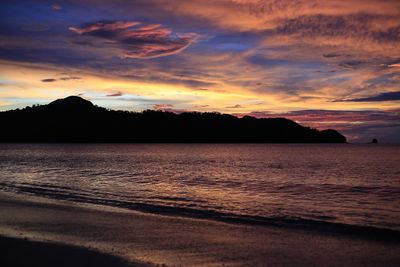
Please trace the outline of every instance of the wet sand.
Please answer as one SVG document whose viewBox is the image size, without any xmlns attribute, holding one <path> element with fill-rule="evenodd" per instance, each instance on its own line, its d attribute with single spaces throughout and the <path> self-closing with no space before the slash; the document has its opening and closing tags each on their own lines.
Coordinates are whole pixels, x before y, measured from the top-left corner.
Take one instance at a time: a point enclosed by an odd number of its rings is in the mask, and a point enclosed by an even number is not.
<svg viewBox="0 0 400 267">
<path fill-rule="evenodd" d="M 265 226 L 234 224 L 198 219 L 193 219 L 174 216 L 164 216 L 101 206 L 94 206 L 5 193 L 0 193 L 0 235 L 19 239 L 2 238 L 0 242 L 2 249 L 15 246 L 11 253 L 23 256 L 27 248 L 34 249 L 42 248 L 54 253 L 56 260 L 75 249 L 81 251 L 76 256 L 82 263 L 85 259 L 85 253 L 93 253 L 100 257 L 108 257 L 98 252 L 116 256 L 133 263 L 162 264 L 169 266 L 371 266 L 400 266 L 400 241 L 376 241 L 363 237 L 338 233 Z M 38 241 L 42 243 L 23 241 L 24 239 Z M 111 264 L 109 266 L 124 266 Z M 31 266 L 37 266 L 32 262 Z"/>
</svg>

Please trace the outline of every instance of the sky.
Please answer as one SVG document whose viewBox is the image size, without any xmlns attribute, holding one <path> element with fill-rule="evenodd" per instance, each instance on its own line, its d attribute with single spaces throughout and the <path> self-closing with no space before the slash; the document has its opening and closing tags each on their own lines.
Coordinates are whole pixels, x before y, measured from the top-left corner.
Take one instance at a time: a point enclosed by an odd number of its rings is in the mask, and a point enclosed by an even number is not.
<svg viewBox="0 0 400 267">
<path fill-rule="evenodd" d="M 155 109 L 174 111 L 222 112 L 239 116 L 250 115 L 257 117 L 286 117 L 304 125 L 319 129 L 337 129 L 352 142 L 368 142 L 375 138 L 382 142 L 400 142 L 400 0 L 234 0 L 73 0 L 67 1 L 25 0 L 1 0 L 0 5 L 0 111 L 13 109 L 35 104 L 46 104 L 56 99 L 76 94 L 100 106 L 113 109 L 137 111 Z"/>
</svg>

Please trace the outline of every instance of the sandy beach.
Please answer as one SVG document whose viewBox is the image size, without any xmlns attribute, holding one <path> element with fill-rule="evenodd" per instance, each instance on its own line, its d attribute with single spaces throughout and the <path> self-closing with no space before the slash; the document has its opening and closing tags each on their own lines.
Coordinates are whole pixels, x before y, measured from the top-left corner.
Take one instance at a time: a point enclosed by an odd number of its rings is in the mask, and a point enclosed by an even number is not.
<svg viewBox="0 0 400 267">
<path fill-rule="evenodd" d="M 50 267 L 55 266 L 62 267 L 73 266 L 77 267 L 90 266 L 104 267 L 108 266 L 121 267 L 143 267 L 148 265 L 137 263 L 129 263 L 120 258 L 83 248 L 67 245 L 44 242 L 30 241 L 26 239 L 18 238 L 0 237 L 0 249 L 2 253 L 0 261 L 1 266 L 33 266 Z"/>
<path fill-rule="evenodd" d="M 225 223 L 199 219 L 194 219 L 172 216 L 164 216 L 101 206 L 91 206 L 28 196 L 24 196 L 7 193 L 0 193 L 0 235 L 8 237 L 18 238 L 17 242 L 13 239 L 1 238 L 1 247 L 13 246 L 21 255 L 32 253 L 32 248 L 43 246 L 50 251 L 54 250 L 56 257 L 64 257 L 78 247 L 83 249 L 83 255 L 90 255 L 81 259 L 94 260 L 89 257 L 105 257 L 102 253 L 118 257 L 138 266 L 142 264 L 176 266 L 347 266 L 398 266 L 400 262 L 400 242 L 376 241 L 361 237 L 307 230 Z M 30 241 L 38 241 L 46 243 L 34 243 Z M 109 264 L 113 266 L 125 266 L 123 265 Z M 94 250 L 99 254 L 93 256 Z"/>
</svg>

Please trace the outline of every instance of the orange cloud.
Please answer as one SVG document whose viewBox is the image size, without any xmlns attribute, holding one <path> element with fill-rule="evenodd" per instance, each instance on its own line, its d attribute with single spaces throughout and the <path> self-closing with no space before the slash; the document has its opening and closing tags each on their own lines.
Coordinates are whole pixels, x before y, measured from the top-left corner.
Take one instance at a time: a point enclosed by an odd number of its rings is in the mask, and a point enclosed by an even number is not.
<svg viewBox="0 0 400 267">
<path fill-rule="evenodd" d="M 346 1 L 338 0 L 323 1 L 313 0 L 222 0 L 218 1 L 208 0 L 176 1 L 169 2 L 153 0 L 155 4 L 171 12 L 181 15 L 200 18 L 221 29 L 233 32 L 253 32 L 265 37 L 265 46 L 277 45 L 299 45 L 303 43 L 315 45 L 339 46 L 344 45 L 369 51 L 377 51 L 388 54 L 387 49 L 391 49 L 390 53 L 400 55 L 400 49 L 397 44 L 400 40 L 399 34 L 400 30 L 400 2 L 395 0 L 382 1 L 378 0 L 350 0 Z"/>
</svg>

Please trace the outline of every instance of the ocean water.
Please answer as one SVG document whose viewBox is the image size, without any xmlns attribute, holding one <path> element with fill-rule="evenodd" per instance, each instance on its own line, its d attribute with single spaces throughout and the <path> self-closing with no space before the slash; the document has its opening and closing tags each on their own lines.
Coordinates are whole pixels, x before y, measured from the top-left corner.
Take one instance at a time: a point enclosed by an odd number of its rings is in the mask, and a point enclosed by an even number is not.
<svg viewBox="0 0 400 267">
<path fill-rule="evenodd" d="M 159 213 L 173 213 L 189 216 L 248 222 L 281 224 L 310 223 L 378 228 L 400 231 L 400 145 L 322 144 L 0 144 L 0 190 L 79 202 L 107 205 Z"/>
</svg>

